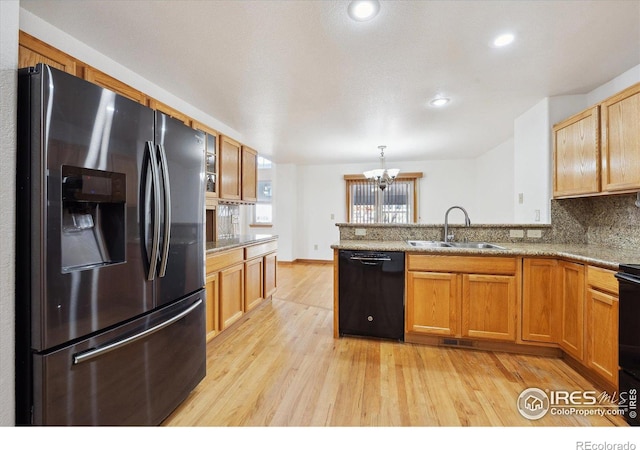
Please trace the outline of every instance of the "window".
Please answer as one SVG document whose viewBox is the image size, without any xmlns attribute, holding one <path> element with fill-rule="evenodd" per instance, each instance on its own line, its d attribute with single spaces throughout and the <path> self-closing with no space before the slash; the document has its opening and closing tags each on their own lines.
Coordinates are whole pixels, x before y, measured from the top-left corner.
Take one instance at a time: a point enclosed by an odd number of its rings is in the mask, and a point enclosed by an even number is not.
<svg viewBox="0 0 640 450">
<path fill-rule="evenodd" d="M 273 165 L 271 161 L 265 158 L 258 156 L 258 184 L 257 200 L 254 209 L 254 226 L 260 226 L 271 225 L 273 221 L 272 188 L 272 171 Z"/>
<path fill-rule="evenodd" d="M 422 176 L 420 172 L 410 174 L 401 174 L 392 185 L 388 186 L 384 191 L 380 190 L 376 184 L 366 179 L 361 175 L 345 175 L 347 191 L 347 215 L 349 223 L 417 223 L 417 180 Z"/>
</svg>

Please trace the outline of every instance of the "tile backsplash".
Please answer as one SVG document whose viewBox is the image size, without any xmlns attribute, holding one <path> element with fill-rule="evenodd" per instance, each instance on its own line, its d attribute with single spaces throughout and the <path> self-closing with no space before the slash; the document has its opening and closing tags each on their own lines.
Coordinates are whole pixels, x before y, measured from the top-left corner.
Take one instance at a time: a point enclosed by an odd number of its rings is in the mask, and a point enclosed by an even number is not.
<svg viewBox="0 0 640 450">
<path fill-rule="evenodd" d="M 473 225 L 469 228 L 454 224 L 449 228 L 456 234 L 456 240 L 499 242 L 526 242 L 603 245 L 618 248 L 640 248 L 640 208 L 635 205 L 637 198 L 636 194 L 621 194 L 580 198 L 551 200 L 551 225 L 530 224 Z M 340 227 L 340 240 L 407 240 L 411 239 L 430 240 L 443 240 L 443 225 L 431 224 L 403 224 L 394 226 L 386 224 L 336 224 Z M 511 231 L 520 231 L 520 237 L 511 237 Z M 529 237 L 533 231 L 539 237 Z"/>
<path fill-rule="evenodd" d="M 240 206 L 231 204 L 219 204 L 217 208 L 217 235 L 218 239 L 226 239 L 236 237 L 240 234 Z"/>
<path fill-rule="evenodd" d="M 609 246 L 620 248 L 640 248 L 640 208 L 635 205 L 637 198 L 636 194 L 624 194 L 568 199 L 551 200 L 551 216 L 554 242 L 571 243 L 584 243 Z"/>
</svg>

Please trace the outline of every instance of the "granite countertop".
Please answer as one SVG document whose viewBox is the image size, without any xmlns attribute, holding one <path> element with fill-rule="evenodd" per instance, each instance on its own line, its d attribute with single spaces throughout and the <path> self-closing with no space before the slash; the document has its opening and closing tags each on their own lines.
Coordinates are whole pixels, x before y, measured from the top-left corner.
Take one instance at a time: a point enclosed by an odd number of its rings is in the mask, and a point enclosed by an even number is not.
<svg viewBox="0 0 640 450">
<path fill-rule="evenodd" d="M 276 240 L 278 239 L 278 235 L 258 234 L 253 234 L 251 235 L 242 235 L 226 239 L 220 239 L 216 241 L 210 241 L 206 242 L 206 253 L 208 254 L 223 251 L 254 244 Z"/>
<path fill-rule="evenodd" d="M 334 249 L 356 250 L 395 251 L 441 255 L 506 256 L 555 257 L 570 259 L 575 261 L 598 266 L 612 270 L 618 270 L 619 264 L 640 262 L 640 253 L 636 250 L 624 249 L 585 244 L 504 243 L 492 242 L 492 243 L 506 248 L 504 249 L 436 248 L 419 248 L 411 246 L 404 241 L 342 240 L 330 247 Z"/>
</svg>

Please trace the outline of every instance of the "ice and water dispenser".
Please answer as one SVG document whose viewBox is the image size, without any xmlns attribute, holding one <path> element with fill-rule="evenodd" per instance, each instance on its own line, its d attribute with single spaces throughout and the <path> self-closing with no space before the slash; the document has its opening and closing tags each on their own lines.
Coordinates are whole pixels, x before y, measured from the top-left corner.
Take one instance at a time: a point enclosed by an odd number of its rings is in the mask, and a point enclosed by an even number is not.
<svg viewBox="0 0 640 450">
<path fill-rule="evenodd" d="M 92 268 L 98 266 L 125 262 L 126 233 L 125 228 L 126 190 L 126 178 L 124 173 L 111 172 L 71 166 L 62 166 L 62 217 L 61 240 L 62 272 L 67 272 Z"/>
</svg>

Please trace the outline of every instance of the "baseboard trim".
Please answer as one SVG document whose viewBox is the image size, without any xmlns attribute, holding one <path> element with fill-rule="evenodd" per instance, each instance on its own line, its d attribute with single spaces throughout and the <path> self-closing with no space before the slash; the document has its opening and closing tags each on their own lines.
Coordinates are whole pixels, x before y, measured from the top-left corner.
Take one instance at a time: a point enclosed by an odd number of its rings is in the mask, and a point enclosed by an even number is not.
<svg viewBox="0 0 640 450">
<path fill-rule="evenodd" d="M 470 338 L 427 336 L 410 333 L 405 333 L 405 342 L 410 343 L 434 346 L 476 350 L 505 352 L 540 356 L 562 358 L 562 351 L 554 347 L 542 347 L 530 345 L 525 345 L 511 342 L 489 341 L 483 341 Z"/>
<path fill-rule="evenodd" d="M 589 381 L 597 387 L 605 391 L 610 393 L 618 391 L 618 386 L 612 383 L 590 369 L 583 363 L 571 355 L 564 351 L 562 357 L 565 363 Z"/>
<path fill-rule="evenodd" d="M 305 264 L 320 264 L 331 265 L 333 264 L 333 260 L 326 260 L 304 259 L 296 259 L 292 261 L 278 261 L 279 266 L 280 265 L 292 265 L 300 263 Z"/>
</svg>

